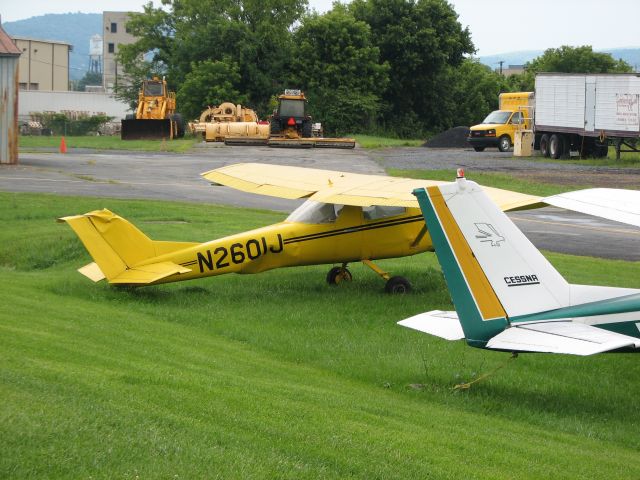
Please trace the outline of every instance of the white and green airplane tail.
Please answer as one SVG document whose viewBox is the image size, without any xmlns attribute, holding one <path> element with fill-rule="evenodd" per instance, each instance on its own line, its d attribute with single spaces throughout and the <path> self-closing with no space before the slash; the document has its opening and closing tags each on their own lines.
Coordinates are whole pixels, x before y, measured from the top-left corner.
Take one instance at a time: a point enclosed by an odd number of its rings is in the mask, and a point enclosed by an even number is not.
<svg viewBox="0 0 640 480">
<path fill-rule="evenodd" d="M 487 196 L 475 182 L 468 181 L 460 174 L 455 183 L 415 190 L 452 298 L 456 312 L 431 311 L 400 321 L 401 325 L 450 340 L 465 339 L 471 346 L 517 352 L 547 352 L 586 355 L 609 351 L 639 351 L 640 345 L 640 290 L 569 284 L 513 223 Z"/>
</svg>

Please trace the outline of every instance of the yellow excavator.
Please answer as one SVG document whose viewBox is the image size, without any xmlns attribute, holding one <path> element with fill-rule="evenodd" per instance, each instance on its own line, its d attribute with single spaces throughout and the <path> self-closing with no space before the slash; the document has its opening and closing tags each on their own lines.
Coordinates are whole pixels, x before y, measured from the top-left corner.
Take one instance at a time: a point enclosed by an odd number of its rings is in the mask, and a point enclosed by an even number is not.
<svg viewBox="0 0 640 480">
<path fill-rule="evenodd" d="M 148 139 L 170 139 L 183 137 L 185 130 L 182 116 L 176 112 L 176 99 L 175 92 L 168 91 L 166 80 L 155 77 L 144 81 L 140 91 L 136 113 L 127 115 L 121 123 L 121 139 L 125 140 Z"/>
</svg>

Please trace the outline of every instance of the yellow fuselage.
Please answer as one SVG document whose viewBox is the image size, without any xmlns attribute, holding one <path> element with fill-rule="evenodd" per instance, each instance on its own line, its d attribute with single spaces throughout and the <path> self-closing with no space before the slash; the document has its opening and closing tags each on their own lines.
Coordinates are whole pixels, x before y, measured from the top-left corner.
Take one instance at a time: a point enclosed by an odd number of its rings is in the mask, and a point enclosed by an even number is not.
<svg viewBox="0 0 640 480">
<path fill-rule="evenodd" d="M 311 224 L 287 221 L 211 241 L 148 259 L 137 266 L 168 261 L 190 269 L 190 273 L 169 276 L 156 283 L 162 283 L 230 273 L 257 273 L 276 268 L 320 264 L 346 263 L 357 261 L 401 257 L 432 250 L 431 239 L 425 229 L 424 219 L 418 208 L 408 208 L 404 214 L 373 220 L 364 219 L 362 207 L 344 206 L 334 222 L 319 224 Z"/>
</svg>

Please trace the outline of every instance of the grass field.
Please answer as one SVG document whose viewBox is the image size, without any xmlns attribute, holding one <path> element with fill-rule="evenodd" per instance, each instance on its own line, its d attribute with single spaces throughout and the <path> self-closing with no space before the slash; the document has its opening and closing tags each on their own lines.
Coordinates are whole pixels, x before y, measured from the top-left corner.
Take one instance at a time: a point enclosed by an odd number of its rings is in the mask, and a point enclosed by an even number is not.
<svg viewBox="0 0 640 480">
<path fill-rule="evenodd" d="M 368 149 L 386 148 L 393 147 L 417 147 L 422 145 L 426 140 L 414 139 L 399 139 L 369 135 L 359 134 L 350 134 L 346 137 L 354 137 L 360 147 Z"/>
<path fill-rule="evenodd" d="M 155 140 L 121 140 L 119 136 L 66 136 L 65 141 L 67 148 L 84 148 L 100 150 L 121 150 L 144 151 L 164 151 L 180 153 L 187 151 L 191 148 L 197 140 L 195 137 L 189 137 L 167 141 Z M 19 136 L 19 146 L 21 150 L 25 150 L 43 148 L 49 148 L 58 149 L 61 142 L 61 136 Z"/>
<path fill-rule="evenodd" d="M 640 478 L 639 364 L 637 356 L 626 354 L 582 358 L 547 355 L 523 355 L 512 361 L 506 353 L 481 351 L 398 327 L 394 322 L 427 309 L 452 308 L 442 277 L 433 254 L 382 262 L 384 268 L 412 279 L 416 291 L 406 296 L 385 296 L 382 281 L 361 265 L 353 265 L 354 282 L 334 288 L 324 282 L 328 266 L 277 270 L 254 276 L 229 275 L 206 280 L 131 290 L 93 283 L 74 271 L 90 259 L 68 226 L 54 223 L 56 217 L 107 207 L 133 221 L 153 239 L 201 241 L 283 219 L 279 213 L 202 205 L 1 193 L 0 302 L 0 478 L 452 478 Z M 640 287 L 637 264 L 551 254 L 548 258 L 574 282 Z M 453 391 L 451 387 L 505 363 L 509 365 L 468 391 Z"/>
</svg>

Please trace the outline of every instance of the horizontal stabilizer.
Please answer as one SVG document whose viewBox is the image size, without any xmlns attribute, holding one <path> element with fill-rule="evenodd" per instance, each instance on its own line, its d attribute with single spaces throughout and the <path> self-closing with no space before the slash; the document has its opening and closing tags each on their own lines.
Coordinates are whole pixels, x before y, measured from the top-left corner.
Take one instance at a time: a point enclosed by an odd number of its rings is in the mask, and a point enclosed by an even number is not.
<svg viewBox="0 0 640 480">
<path fill-rule="evenodd" d="M 625 348 L 640 348 L 640 339 L 620 334 L 584 324 L 568 321 L 557 321 L 551 322 L 535 323 L 511 326 L 488 341 L 487 348 L 510 351 L 560 353 L 578 355 L 590 355 Z"/>
<path fill-rule="evenodd" d="M 426 333 L 448 340 L 459 340 L 465 338 L 463 331 L 456 312 L 435 310 L 416 315 L 401 321 L 397 322 L 399 325 Z"/>
<path fill-rule="evenodd" d="M 119 284 L 149 284 L 175 274 L 191 273 L 190 269 L 184 267 L 171 262 L 159 262 L 140 266 L 128 269 L 110 280 L 110 283 Z"/>
<path fill-rule="evenodd" d="M 78 269 L 78 272 L 95 282 L 101 281 L 106 278 L 104 274 L 98 265 L 94 262 L 86 265 Z"/>
</svg>

